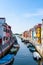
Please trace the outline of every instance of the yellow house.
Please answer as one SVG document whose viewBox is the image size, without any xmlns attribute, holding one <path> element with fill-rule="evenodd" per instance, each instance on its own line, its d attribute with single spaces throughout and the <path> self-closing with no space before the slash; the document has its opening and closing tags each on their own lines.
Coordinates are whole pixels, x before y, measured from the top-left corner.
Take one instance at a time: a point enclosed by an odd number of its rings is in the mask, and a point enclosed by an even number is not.
<svg viewBox="0 0 43 65">
<path fill-rule="evenodd" d="M 37 41 L 40 45 L 41 41 L 41 24 L 38 24 L 36 28 L 36 35 Z"/>
</svg>

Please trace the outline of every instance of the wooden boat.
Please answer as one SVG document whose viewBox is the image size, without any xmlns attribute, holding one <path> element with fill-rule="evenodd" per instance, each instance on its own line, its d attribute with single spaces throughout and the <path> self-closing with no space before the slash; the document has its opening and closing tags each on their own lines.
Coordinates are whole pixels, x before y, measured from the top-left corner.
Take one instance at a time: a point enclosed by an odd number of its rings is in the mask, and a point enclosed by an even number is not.
<svg viewBox="0 0 43 65">
<path fill-rule="evenodd" d="M 14 55 L 13 54 L 9 54 L 5 56 L 0 59 L 0 65 L 7 65 L 11 63 L 14 59 Z"/>
</svg>

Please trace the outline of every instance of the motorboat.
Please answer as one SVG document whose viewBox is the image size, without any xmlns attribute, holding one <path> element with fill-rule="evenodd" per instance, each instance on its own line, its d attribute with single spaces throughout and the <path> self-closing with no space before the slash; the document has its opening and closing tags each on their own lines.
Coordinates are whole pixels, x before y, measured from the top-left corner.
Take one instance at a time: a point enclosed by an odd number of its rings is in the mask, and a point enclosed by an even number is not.
<svg viewBox="0 0 43 65">
<path fill-rule="evenodd" d="M 13 47 L 15 48 L 19 48 L 21 46 L 18 44 L 14 44 Z"/>
<path fill-rule="evenodd" d="M 34 46 L 33 47 L 29 47 L 29 49 L 31 52 L 35 52 L 36 50 Z"/>
<path fill-rule="evenodd" d="M 27 44 L 28 49 L 29 47 L 33 47 L 34 46 L 30 43 Z"/>
<path fill-rule="evenodd" d="M 17 48 L 11 48 L 10 51 L 10 53 L 13 53 L 17 51 Z"/>
<path fill-rule="evenodd" d="M 41 60 L 41 57 L 39 53 L 35 51 L 34 53 L 33 51 L 33 58 L 36 60 Z"/>
</svg>

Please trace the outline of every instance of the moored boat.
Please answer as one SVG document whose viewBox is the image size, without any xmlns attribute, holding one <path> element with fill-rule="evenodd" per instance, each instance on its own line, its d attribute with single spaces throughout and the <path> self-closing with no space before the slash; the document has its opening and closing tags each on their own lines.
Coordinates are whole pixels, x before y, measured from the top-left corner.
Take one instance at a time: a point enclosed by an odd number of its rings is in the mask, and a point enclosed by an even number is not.
<svg viewBox="0 0 43 65">
<path fill-rule="evenodd" d="M 21 46 L 18 44 L 14 44 L 13 47 L 15 48 L 19 48 Z"/>
<path fill-rule="evenodd" d="M 0 65 L 7 65 L 11 63 L 14 59 L 14 55 L 13 54 L 9 54 L 5 56 L 0 59 Z"/>
<path fill-rule="evenodd" d="M 13 53 L 17 51 L 17 48 L 11 48 L 10 51 L 10 53 Z"/>
<path fill-rule="evenodd" d="M 30 44 L 31 43 L 27 43 L 26 46 L 28 47 Z"/>
<path fill-rule="evenodd" d="M 14 43 L 18 43 L 17 40 L 16 36 L 13 34 Z"/>
<path fill-rule="evenodd" d="M 39 53 L 37 52 L 33 52 L 33 58 L 36 60 L 41 60 L 41 57 Z"/>
<path fill-rule="evenodd" d="M 26 42 L 25 41 L 22 37 L 21 40 L 22 42 Z"/>
<path fill-rule="evenodd" d="M 19 49 L 20 48 L 15 48 L 13 47 L 11 48 L 9 53 L 12 54 L 14 54 L 14 57 L 16 55 Z"/>
<path fill-rule="evenodd" d="M 34 46 L 30 43 L 28 44 L 27 45 L 28 49 L 29 47 L 33 47 Z"/>
<path fill-rule="evenodd" d="M 33 47 L 29 47 L 29 49 L 32 53 L 33 52 L 37 50 Z"/>
</svg>

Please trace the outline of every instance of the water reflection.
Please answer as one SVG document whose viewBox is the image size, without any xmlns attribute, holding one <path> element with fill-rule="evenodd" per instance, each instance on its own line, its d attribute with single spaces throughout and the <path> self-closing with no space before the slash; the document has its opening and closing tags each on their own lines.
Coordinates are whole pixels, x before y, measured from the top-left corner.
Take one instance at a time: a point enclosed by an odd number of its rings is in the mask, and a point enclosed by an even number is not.
<svg viewBox="0 0 43 65">
<path fill-rule="evenodd" d="M 20 38 L 17 37 L 18 42 L 20 45 L 20 49 L 17 50 L 14 54 L 14 63 L 13 61 L 12 65 L 43 65 L 43 60 L 42 59 L 38 61 L 34 60 L 33 56 L 32 55 L 33 52 L 30 52 L 29 47 L 28 49 L 26 44 L 21 42 Z"/>
</svg>

